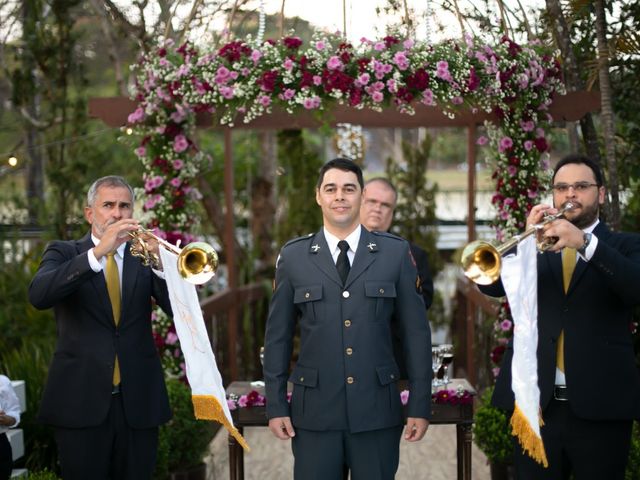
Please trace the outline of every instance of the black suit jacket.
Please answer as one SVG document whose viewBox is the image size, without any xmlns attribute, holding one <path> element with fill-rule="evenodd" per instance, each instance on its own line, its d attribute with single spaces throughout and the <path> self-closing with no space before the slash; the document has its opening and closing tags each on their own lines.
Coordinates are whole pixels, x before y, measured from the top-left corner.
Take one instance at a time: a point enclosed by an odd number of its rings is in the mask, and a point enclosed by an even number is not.
<svg viewBox="0 0 640 480">
<path fill-rule="evenodd" d="M 290 416 L 295 427 L 311 430 L 349 430 L 354 433 L 403 425 L 402 410 L 397 384 L 400 377 L 392 346 L 391 321 L 394 316 L 398 318 L 407 362 L 410 393 L 408 416 L 426 418 L 430 417 L 431 377 L 430 332 L 423 303 L 415 288 L 417 272 L 409 256 L 409 247 L 406 241 L 387 233 L 369 232 L 362 227 L 360 240 L 346 284 L 343 288 L 323 232 L 291 241 L 283 247 L 277 264 L 275 291 L 271 302 L 265 337 L 264 373 L 266 388 L 268 418 Z M 289 368 L 296 325 L 301 330 L 298 361 L 290 375 Z M 294 384 L 291 405 L 286 400 L 287 380 Z"/>
<path fill-rule="evenodd" d="M 166 283 L 158 277 L 126 248 L 123 262 L 122 285 L 122 311 L 119 328 L 115 326 L 103 272 L 94 272 L 89 265 L 87 251 L 94 246 L 89 234 L 78 241 L 55 241 L 50 243 L 44 253 L 38 270 L 29 287 L 29 300 L 38 309 L 53 308 L 57 325 L 57 346 L 50 366 L 38 418 L 45 423 L 66 428 L 81 428 L 99 425 L 105 418 L 110 407 L 114 361 L 117 352 L 121 373 L 121 394 L 127 421 L 132 428 L 147 428 L 159 425 L 169 420 L 171 415 L 162 369 L 151 331 L 152 296 L 165 312 L 171 313 Z"/>
<path fill-rule="evenodd" d="M 538 255 L 538 373 L 541 406 L 543 411 L 552 399 L 556 369 L 556 341 L 562 329 L 565 333 L 564 348 L 566 381 L 570 398 L 570 406 L 576 415 L 582 418 L 595 420 L 640 418 L 640 373 L 636 365 L 630 329 L 633 307 L 640 304 L 640 235 L 610 232 L 604 223 L 599 223 L 593 233 L 598 239 L 598 244 L 590 262 L 579 259 L 566 296 L 563 289 L 561 255 L 550 252 Z M 513 350 L 510 343 L 505 353 L 493 396 L 493 404 L 508 411 L 513 409 L 514 397 L 511 388 L 511 365 Z M 499 282 L 480 289 L 484 292 L 495 296 L 504 295 L 502 286 Z"/>
</svg>

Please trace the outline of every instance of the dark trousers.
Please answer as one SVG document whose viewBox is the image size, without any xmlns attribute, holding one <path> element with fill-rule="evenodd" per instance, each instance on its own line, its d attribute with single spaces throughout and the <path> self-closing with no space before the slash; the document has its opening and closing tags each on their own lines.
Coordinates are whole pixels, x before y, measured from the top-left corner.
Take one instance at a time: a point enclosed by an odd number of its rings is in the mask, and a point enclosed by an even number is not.
<svg viewBox="0 0 640 480">
<path fill-rule="evenodd" d="M 111 406 L 106 419 L 102 424 L 95 427 L 77 429 L 57 428 L 55 434 L 62 471 L 63 480 L 144 480 L 152 478 L 156 463 L 158 439 L 158 428 L 134 429 L 127 424 L 122 403 L 121 393 L 112 396 Z"/>
<path fill-rule="evenodd" d="M 7 437 L 6 433 L 0 433 L 0 480 L 6 480 L 10 478 L 12 471 L 12 451 L 11 446 Z"/>
<path fill-rule="evenodd" d="M 292 441 L 292 448 L 294 456 L 294 479 L 299 480 L 342 480 L 345 466 L 351 471 L 351 480 L 393 480 L 399 464 L 399 444 L 403 426 L 398 426 L 391 428 L 358 433 L 350 433 L 346 431 L 313 431 L 296 428 L 296 434 Z"/>
<path fill-rule="evenodd" d="M 521 480 L 567 480 L 572 475 L 577 480 L 623 480 L 629 453 L 631 437 L 632 421 L 595 421 L 578 418 L 572 412 L 569 401 L 552 400 L 543 415 L 544 425 L 541 431 L 549 465 L 546 469 L 524 454 L 516 439 L 515 459 L 516 479 Z"/>
</svg>

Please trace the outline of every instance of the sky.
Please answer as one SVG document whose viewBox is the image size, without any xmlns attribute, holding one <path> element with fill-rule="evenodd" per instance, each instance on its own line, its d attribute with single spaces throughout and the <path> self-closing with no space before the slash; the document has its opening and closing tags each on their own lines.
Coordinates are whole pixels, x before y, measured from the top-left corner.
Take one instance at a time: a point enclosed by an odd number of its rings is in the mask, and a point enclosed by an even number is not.
<svg viewBox="0 0 640 480">
<path fill-rule="evenodd" d="M 383 36 L 385 23 L 388 23 L 388 18 L 376 16 L 376 6 L 383 6 L 386 2 L 382 0 L 345 0 L 346 10 L 346 21 L 347 37 L 355 43 L 363 37 L 371 39 Z M 343 31 L 343 0 L 285 0 L 285 16 L 297 16 L 310 22 L 316 26 Z M 429 4 L 434 3 L 427 0 L 408 0 L 409 6 L 415 9 L 417 18 L 417 38 L 422 39 L 426 38 L 427 24 L 424 13 Z M 282 0 L 264 0 L 266 14 L 280 14 Z M 454 35 L 459 36 L 459 29 L 455 20 L 445 14 L 439 13 L 437 18 L 448 23 L 453 23 Z M 435 25 L 430 24 L 431 31 L 435 31 Z"/>
</svg>

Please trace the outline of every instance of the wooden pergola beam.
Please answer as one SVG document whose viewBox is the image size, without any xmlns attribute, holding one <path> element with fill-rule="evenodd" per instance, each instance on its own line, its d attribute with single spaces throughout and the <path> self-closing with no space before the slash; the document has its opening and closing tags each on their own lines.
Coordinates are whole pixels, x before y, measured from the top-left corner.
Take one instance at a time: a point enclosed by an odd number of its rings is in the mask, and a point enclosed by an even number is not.
<svg viewBox="0 0 640 480">
<path fill-rule="evenodd" d="M 399 112 L 393 106 L 378 112 L 366 108 L 360 109 L 338 105 L 325 115 L 325 120 L 329 125 L 334 126 L 339 123 L 348 123 L 374 128 L 466 127 L 472 124 L 479 125 L 486 120 L 496 120 L 495 116 L 482 111 L 474 112 L 469 109 L 463 109 L 455 114 L 455 118 L 450 118 L 442 112 L 438 106 L 428 106 L 417 104 L 414 116 Z M 294 114 L 290 114 L 280 109 L 274 109 L 273 113 L 263 115 L 246 124 L 239 118 L 234 123 L 234 129 L 247 129 L 270 130 L 318 128 L 324 123 L 309 111 L 305 111 Z M 600 110 L 600 94 L 596 91 L 579 91 L 556 97 L 550 107 L 549 112 L 556 121 L 577 121 L 587 113 Z M 137 108 L 136 102 L 125 97 L 104 97 L 89 99 L 89 117 L 100 119 L 113 128 L 127 125 L 127 116 Z M 213 125 L 213 117 L 209 114 L 198 114 L 197 127 L 221 129 L 226 127 Z"/>
</svg>

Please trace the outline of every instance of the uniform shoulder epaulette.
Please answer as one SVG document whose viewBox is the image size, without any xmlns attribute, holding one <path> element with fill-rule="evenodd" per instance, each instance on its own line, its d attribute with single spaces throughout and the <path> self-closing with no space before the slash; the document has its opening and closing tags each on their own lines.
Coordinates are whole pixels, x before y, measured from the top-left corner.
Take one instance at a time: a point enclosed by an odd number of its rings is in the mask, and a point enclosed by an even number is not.
<svg viewBox="0 0 640 480">
<path fill-rule="evenodd" d="M 380 236 L 394 239 L 395 240 L 404 240 L 404 239 L 394 234 L 388 232 L 372 231 L 371 233 L 377 236 Z"/>
<path fill-rule="evenodd" d="M 314 235 L 313 233 L 309 233 L 309 234 L 299 237 L 294 238 L 288 241 L 283 247 L 284 248 L 298 242 L 303 240 L 308 239 Z"/>
</svg>

